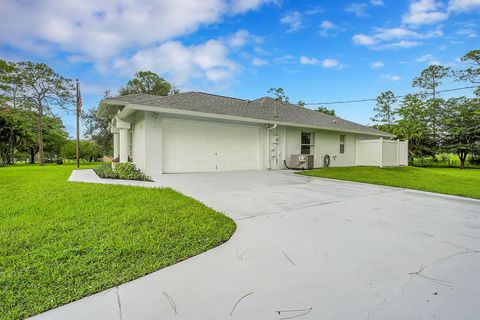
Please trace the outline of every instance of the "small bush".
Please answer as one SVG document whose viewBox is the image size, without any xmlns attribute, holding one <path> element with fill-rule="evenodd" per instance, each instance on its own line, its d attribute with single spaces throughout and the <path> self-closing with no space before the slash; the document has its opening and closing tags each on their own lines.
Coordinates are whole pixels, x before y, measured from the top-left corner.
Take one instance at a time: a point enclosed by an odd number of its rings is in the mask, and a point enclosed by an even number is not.
<svg viewBox="0 0 480 320">
<path fill-rule="evenodd" d="M 63 159 L 60 158 L 60 159 L 55 160 L 55 163 L 58 165 L 63 165 L 64 161 L 63 163 Z"/>
<path fill-rule="evenodd" d="M 111 164 L 102 164 L 93 169 L 100 178 L 114 179 L 134 180 L 143 181 L 152 181 L 151 178 L 146 175 L 132 163 L 115 163 L 113 170 Z"/>
<path fill-rule="evenodd" d="M 117 174 L 113 172 L 111 164 L 101 164 L 93 169 L 97 175 L 101 178 L 114 179 L 119 179 L 118 175 Z"/>
</svg>

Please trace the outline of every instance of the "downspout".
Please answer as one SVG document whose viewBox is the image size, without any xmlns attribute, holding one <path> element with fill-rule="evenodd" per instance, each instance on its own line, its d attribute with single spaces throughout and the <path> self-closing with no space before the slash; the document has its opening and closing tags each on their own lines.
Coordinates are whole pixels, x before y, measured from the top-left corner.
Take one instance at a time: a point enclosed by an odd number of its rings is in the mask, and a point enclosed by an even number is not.
<svg viewBox="0 0 480 320">
<path fill-rule="evenodd" d="M 276 128 L 277 126 L 277 124 L 274 124 L 270 127 L 269 128 L 267 123 L 266 128 L 267 132 L 267 136 L 268 158 L 267 169 L 270 170 L 271 170 L 270 162 L 271 156 L 271 148 L 270 135 L 270 131 Z"/>
</svg>

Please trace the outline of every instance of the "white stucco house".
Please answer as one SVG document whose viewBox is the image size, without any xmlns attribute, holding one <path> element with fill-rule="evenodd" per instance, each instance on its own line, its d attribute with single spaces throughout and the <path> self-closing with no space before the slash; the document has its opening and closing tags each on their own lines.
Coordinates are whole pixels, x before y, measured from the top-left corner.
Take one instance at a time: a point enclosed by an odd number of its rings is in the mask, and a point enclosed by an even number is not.
<svg viewBox="0 0 480 320">
<path fill-rule="evenodd" d="M 221 96 L 199 92 L 186 92 L 167 96 L 157 96 L 145 94 L 136 94 L 106 99 L 101 102 L 97 116 L 111 118 L 111 131 L 114 137 L 114 154 L 121 162 L 132 161 L 143 171 L 148 174 L 240 170 L 275 170 L 299 166 L 298 155 L 309 155 L 308 160 L 315 167 L 323 167 L 325 158 L 330 158 L 329 166 L 353 166 L 357 165 L 390 166 L 407 165 L 407 141 L 392 140 L 391 134 L 339 118 L 331 116 L 306 108 L 265 97 L 254 100 L 247 100 Z"/>
</svg>

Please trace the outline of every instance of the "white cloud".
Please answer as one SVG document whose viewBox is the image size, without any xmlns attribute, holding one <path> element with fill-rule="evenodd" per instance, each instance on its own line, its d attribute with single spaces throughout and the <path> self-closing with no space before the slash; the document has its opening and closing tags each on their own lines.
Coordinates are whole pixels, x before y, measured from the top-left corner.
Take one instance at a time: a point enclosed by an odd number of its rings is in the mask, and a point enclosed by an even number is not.
<svg viewBox="0 0 480 320">
<path fill-rule="evenodd" d="M 357 34 L 352 37 L 354 44 L 360 45 L 369 46 L 373 45 L 377 43 L 377 41 L 375 38 L 375 37 L 362 34 Z"/>
<path fill-rule="evenodd" d="M 300 58 L 300 63 L 306 65 L 320 65 L 324 68 L 337 68 L 341 69 L 345 66 L 341 65 L 337 59 L 328 58 L 321 60 L 318 59 L 314 57 L 310 57 L 302 56 Z"/>
<path fill-rule="evenodd" d="M 429 65 L 441 65 L 442 63 L 438 60 L 431 54 L 426 54 L 414 59 L 418 62 L 422 63 L 426 63 Z"/>
<path fill-rule="evenodd" d="M 313 57 L 300 56 L 300 63 L 306 65 L 317 65 L 321 63 L 317 58 Z"/>
<path fill-rule="evenodd" d="M 421 43 L 417 41 L 401 40 L 401 41 L 384 44 L 374 47 L 372 48 L 378 50 L 389 49 L 402 49 L 415 47 L 420 45 Z"/>
<path fill-rule="evenodd" d="M 402 78 L 398 75 L 395 75 L 388 74 L 380 76 L 381 79 L 388 81 L 400 81 L 401 79 Z"/>
<path fill-rule="evenodd" d="M 238 30 L 238 31 L 226 38 L 225 42 L 231 47 L 233 48 L 237 48 L 241 47 L 250 42 L 257 44 L 259 44 L 263 42 L 262 38 L 256 35 L 251 34 L 249 31 L 242 29 Z"/>
<path fill-rule="evenodd" d="M 437 23 L 446 20 L 448 17 L 448 13 L 443 10 L 444 4 L 436 0 L 412 0 L 410 3 L 408 12 L 402 16 L 402 22 L 409 25 L 414 25 L 414 26 Z"/>
<path fill-rule="evenodd" d="M 448 7 L 449 10 L 459 12 L 466 12 L 470 11 L 479 10 L 480 8 L 480 0 L 450 0 Z"/>
<path fill-rule="evenodd" d="M 240 67 L 230 59 L 231 50 L 242 47 L 248 43 L 261 43 L 261 38 L 251 34 L 245 30 L 241 30 L 230 36 L 213 39 L 189 46 L 173 39 L 193 33 L 203 26 L 220 22 L 227 16 L 244 13 L 249 10 L 254 10 L 267 3 L 276 3 L 277 0 L 137 0 L 72 1 L 58 0 L 28 1 L 0 0 L 0 44 L 16 48 L 19 54 L 36 52 L 44 57 L 48 55 L 64 54 L 71 63 L 92 63 L 99 71 L 107 73 L 117 71 L 130 75 L 140 69 L 149 69 L 160 74 L 179 85 L 187 85 L 190 80 L 219 82 L 234 76 L 241 71 Z"/>
<path fill-rule="evenodd" d="M 418 62 L 423 62 L 430 61 L 434 59 L 432 54 L 425 54 L 427 55 L 423 55 L 415 59 Z"/>
<path fill-rule="evenodd" d="M 368 46 L 373 49 L 382 49 L 405 48 L 415 47 L 421 43 L 413 40 L 433 38 L 443 36 L 443 32 L 439 29 L 432 30 L 424 33 L 420 33 L 403 27 L 398 27 L 394 28 L 375 28 L 375 33 L 371 35 L 359 34 L 354 35 L 352 38 L 353 43 L 359 45 Z"/>
<path fill-rule="evenodd" d="M 338 60 L 334 59 L 324 59 L 321 63 L 323 68 L 331 68 L 338 67 L 340 66 Z"/>
<path fill-rule="evenodd" d="M 185 85 L 190 81 L 194 79 L 207 79 L 213 82 L 217 82 L 225 80 L 231 77 L 240 70 L 239 66 L 228 58 L 229 48 L 225 43 L 219 40 L 211 40 L 199 45 L 186 46 L 178 41 L 167 41 L 157 46 L 139 51 L 127 58 L 119 58 L 114 61 L 113 67 L 119 71 L 132 73 L 138 70 L 151 70 L 165 76 L 179 86 Z"/>
<path fill-rule="evenodd" d="M 263 66 L 268 64 L 268 60 L 267 62 L 266 60 L 265 60 L 257 57 L 253 58 L 252 63 L 253 65 L 258 66 Z"/>
<path fill-rule="evenodd" d="M 364 3 L 351 3 L 345 8 L 345 12 L 346 11 L 353 14 L 358 17 L 367 17 L 369 16 L 367 12 L 368 4 Z"/>
<path fill-rule="evenodd" d="M 280 23 L 284 24 L 289 25 L 289 31 L 293 32 L 298 30 L 302 28 L 303 27 L 302 20 L 302 15 L 299 11 L 295 11 L 289 13 L 285 15 L 280 19 Z"/>
<path fill-rule="evenodd" d="M 376 69 L 385 67 L 385 64 L 381 61 L 372 61 L 370 65 L 372 69 Z"/>
<path fill-rule="evenodd" d="M 370 0 L 370 4 L 373 6 L 383 6 L 384 4 L 383 0 Z"/>
<path fill-rule="evenodd" d="M 331 22 L 327 20 L 323 20 L 320 25 L 321 28 L 325 30 L 331 30 L 336 28 L 335 24 L 334 24 Z"/>
<path fill-rule="evenodd" d="M 466 27 L 468 28 L 463 28 L 456 31 L 457 36 L 458 35 L 465 36 L 468 38 L 475 38 L 477 37 L 477 33 L 476 32 L 473 28 L 470 28 Z"/>
<path fill-rule="evenodd" d="M 231 2 L 231 12 L 236 13 L 243 13 L 250 10 L 254 10 L 257 9 L 264 4 L 272 3 L 275 4 L 279 1 L 275 0 L 234 0 L 232 1 Z"/>
<path fill-rule="evenodd" d="M 320 25 L 320 27 L 319 34 L 324 37 L 330 36 L 334 36 L 338 35 L 339 31 L 340 31 L 338 27 L 335 24 L 328 20 L 323 20 Z"/>
<path fill-rule="evenodd" d="M 273 61 L 278 64 L 290 64 L 294 63 L 296 59 L 293 55 L 287 54 L 288 55 L 279 56 L 274 58 Z"/>
</svg>

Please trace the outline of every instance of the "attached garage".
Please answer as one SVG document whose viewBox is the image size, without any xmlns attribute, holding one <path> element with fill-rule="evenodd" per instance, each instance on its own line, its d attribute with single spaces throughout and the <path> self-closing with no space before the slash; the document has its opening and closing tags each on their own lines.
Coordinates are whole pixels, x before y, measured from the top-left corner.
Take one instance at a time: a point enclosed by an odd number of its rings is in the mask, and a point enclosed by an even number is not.
<svg viewBox="0 0 480 320">
<path fill-rule="evenodd" d="M 221 124 L 217 122 L 182 120 L 172 119 L 164 119 L 162 123 L 163 135 L 163 173 L 197 172 L 260 169 L 260 127 L 247 126 L 232 124 Z"/>
<path fill-rule="evenodd" d="M 266 97 L 253 100 L 240 99 L 198 92 L 186 92 L 164 96 L 157 96 L 145 94 L 136 94 L 106 99 L 102 101 L 97 116 L 111 118 L 111 130 L 114 142 L 114 156 L 121 162 L 133 161 L 143 172 L 149 175 L 167 173 L 203 172 L 239 170 L 274 170 L 292 167 L 290 160 L 292 156 L 303 155 L 313 155 L 315 167 L 323 166 L 323 159 L 327 154 L 331 159 L 330 166 L 352 166 L 361 162 L 362 152 L 356 150 L 361 141 L 382 138 L 385 144 L 390 144 L 381 152 L 382 165 L 403 165 L 402 159 L 408 159 L 408 143 L 386 142 L 394 136 L 382 131 L 296 105 Z M 311 137 L 306 140 L 301 137 Z"/>
</svg>

